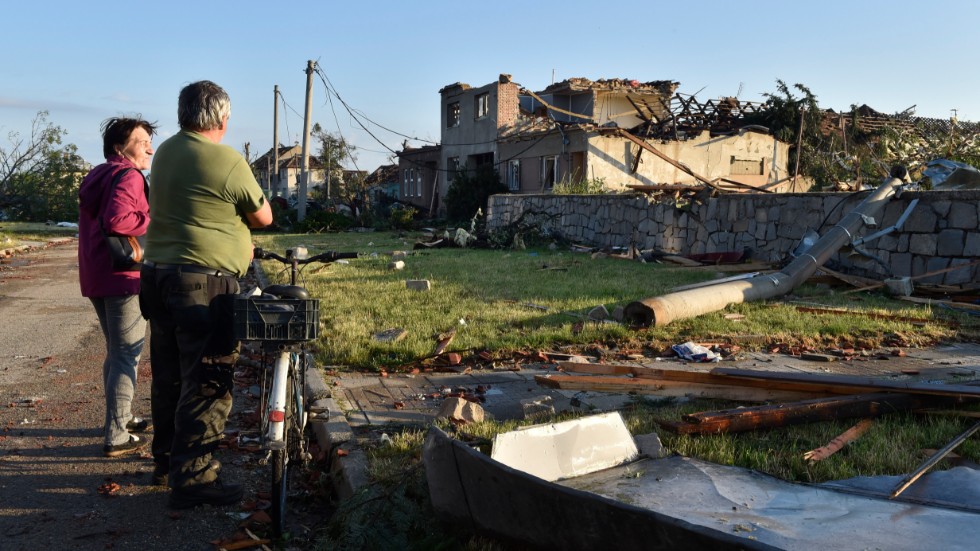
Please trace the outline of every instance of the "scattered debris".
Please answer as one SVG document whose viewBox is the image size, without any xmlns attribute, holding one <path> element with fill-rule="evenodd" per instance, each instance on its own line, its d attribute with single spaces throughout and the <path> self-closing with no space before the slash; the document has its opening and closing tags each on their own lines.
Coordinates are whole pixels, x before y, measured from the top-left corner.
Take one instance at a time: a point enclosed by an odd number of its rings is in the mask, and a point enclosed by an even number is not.
<svg viewBox="0 0 980 551">
<path fill-rule="evenodd" d="M 113 497 L 122 488 L 119 484 L 114 482 L 110 479 L 106 479 L 106 482 L 99 486 L 97 490 L 99 494 L 105 497 Z"/>
<path fill-rule="evenodd" d="M 407 336 L 407 330 L 400 328 L 392 328 L 373 335 L 374 340 L 379 342 L 390 343 L 399 342 Z"/>
<path fill-rule="evenodd" d="M 406 288 L 410 290 L 423 291 L 427 291 L 431 290 L 431 282 L 428 280 L 406 280 Z"/>
<path fill-rule="evenodd" d="M 671 346 L 672 350 L 680 357 L 686 360 L 696 362 L 716 362 L 720 360 L 720 356 L 704 346 L 691 342 L 687 342 L 682 344 Z"/>
<path fill-rule="evenodd" d="M 435 336 L 436 344 L 431 355 L 437 356 L 443 353 L 454 338 L 456 334 L 456 329 L 454 327 L 445 333 L 441 333 Z"/>
<path fill-rule="evenodd" d="M 609 311 L 604 305 L 600 305 L 593 308 L 588 312 L 587 317 L 591 320 L 599 321 L 609 319 Z"/>
<path fill-rule="evenodd" d="M 531 419 L 549 416 L 556 414 L 551 395 L 543 395 L 531 398 L 520 400 L 525 419 Z"/>
<path fill-rule="evenodd" d="M 835 438 L 825 446 L 804 453 L 803 458 L 812 464 L 827 458 L 834 454 L 848 444 L 854 441 L 870 429 L 873 423 L 871 419 L 865 419 Z"/>
<path fill-rule="evenodd" d="M 447 419 L 456 425 L 464 425 L 469 423 L 480 422 L 484 421 L 485 415 L 483 408 L 478 404 L 459 397 L 450 397 L 445 400 L 436 416 L 437 419 Z"/>
</svg>

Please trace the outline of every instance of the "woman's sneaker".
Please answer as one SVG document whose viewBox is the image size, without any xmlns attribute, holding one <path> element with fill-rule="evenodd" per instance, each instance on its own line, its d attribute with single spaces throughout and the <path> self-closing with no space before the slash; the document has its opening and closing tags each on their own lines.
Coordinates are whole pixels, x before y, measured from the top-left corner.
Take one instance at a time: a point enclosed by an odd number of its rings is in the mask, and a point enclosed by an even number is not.
<svg viewBox="0 0 980 551">
<path fill-rule="evenodd" d="M 149 430 L 152 428 L 152 424 L 148 420 L 138 417 L 133 417 L 126 425 L 126 429 L 131 433 L 141 433 Z"/>
<path fill-rule="evenodd" d="M 130 440 L 121 444 L 115 445 L 108 445 L 104 446 L 103 450 L 104 456 L 112 458 L 122 456 L 128 454 L 137 452 L 146 446 L 146 442 L 141 440 L 137 435 L 130 435 Z"/>
</svg>

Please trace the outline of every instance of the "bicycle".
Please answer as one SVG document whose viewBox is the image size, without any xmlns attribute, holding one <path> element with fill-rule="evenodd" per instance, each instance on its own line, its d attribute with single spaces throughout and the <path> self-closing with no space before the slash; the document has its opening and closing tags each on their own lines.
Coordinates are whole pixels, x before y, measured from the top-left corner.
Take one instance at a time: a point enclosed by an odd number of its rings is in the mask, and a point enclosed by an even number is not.
<svg viewBox="0 0 980 551">
<path fill-rule="evenodd" d="M 304 435 L 308 414 L 306 403 L 306 371 L 310 365 L 306 346 L 319 336 L 319 301 L 311 297 L 307 289 L 296 284 L 299 266 L 317 262 L 326 264 L 342 259 L 357 257 L 357 253 L 345 253 L 330 251 L 305 259 L 305 250 L 286 249 L 286 257 L 255 247 L 254 259 L 275 260 L 286 265 L 290 271 L 290 284 L 270 285 L 250 296 L 241 296 L 236 299 L 234 314 L 235 337 L 240 340 L 260 343 L 264 357 L 267 353 L 275 358 L 270 370 L 269 362 L 264 361 L 260 389 L 260 437 L 263 449 L 270 451 L 266 457 L 272 464 L 271 516 L 275 535 L 282 536 L 285 525 L 286 497 L 288 482 L 288 464 L 293 463 L 305 463 L 309 458 Z"/>
</svg>

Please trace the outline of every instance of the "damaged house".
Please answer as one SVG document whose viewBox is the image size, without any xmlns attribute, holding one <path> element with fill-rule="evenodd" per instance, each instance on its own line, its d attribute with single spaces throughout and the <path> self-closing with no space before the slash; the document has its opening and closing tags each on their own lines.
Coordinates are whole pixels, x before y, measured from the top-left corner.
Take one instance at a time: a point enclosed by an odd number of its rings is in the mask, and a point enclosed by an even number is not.
<svg viewBox="0 0 980 551">
<path fill-rule="evenodd" d="M 668 81 L 639 82 L 635 80 L 615 79 L 594 81 L 577 77 L 556 83 L 539 92 L 530 92 L 502 73 L 497 81 L 477 88 L 458 82 L 441 89 L 441 145 L 400 151 L 401 200 L 435 213 L 457 170 L 474 171 L 486 165 L 494 167 L 511 193 L 524 194 L 549 193 L 557 183 L 599 182 L 608 191 L 621 191 L 634 186 L 696 184 L 703 178 L 735 190 L 757 188 L 769 191 L 789 191 L 793 185 L 788 168 L 789 144 L 775 140 L 764 127 L 739 125 L 742 116 L 759 106 L 732 98 L 702 103 L 675 93 L 679 83 Z"/>
<path fill-rule="evenodd" d="M 280 144 L 278 148 L 278 169 L 273 169 L 275 151 L 271 149 L 252 162 L 250 166 L 259 184 L 268 196 L 292 197 L 296 194 L 300 184 L 302 175 L 302 147 L 298 144 L 291 146 L 284 146 Z M 325 171 L 319 158 L 315 156 L 309 156 L 309 190 L 325 183 Z"/>
</svg>

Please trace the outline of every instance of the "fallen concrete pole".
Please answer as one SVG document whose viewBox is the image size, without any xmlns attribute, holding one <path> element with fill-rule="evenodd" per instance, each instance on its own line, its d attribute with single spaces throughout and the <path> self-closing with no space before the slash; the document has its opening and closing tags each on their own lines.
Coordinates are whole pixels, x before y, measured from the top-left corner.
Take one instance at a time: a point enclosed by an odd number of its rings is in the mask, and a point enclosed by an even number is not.
<svg viewBox="0 0 980 551">
<path fill-rule="evenodd" d="M 767 299 L 786 294 L 798 287 L 843 246 L 851 242 L 855 237 L 856 232 L 864 225 L 866 217 L 875 218 L 904 182 L 898 178 L 890 178 L 877 188 L 864 201 L 832 227 L 809 249 L 795 259 L 780 272 L 677 292 L 630 303 L 624 308 L 624 320 L 635 326 L 662 326 L 677 320 L 694 317 L 723 309 L 731 304 Z"/>
</svg>

